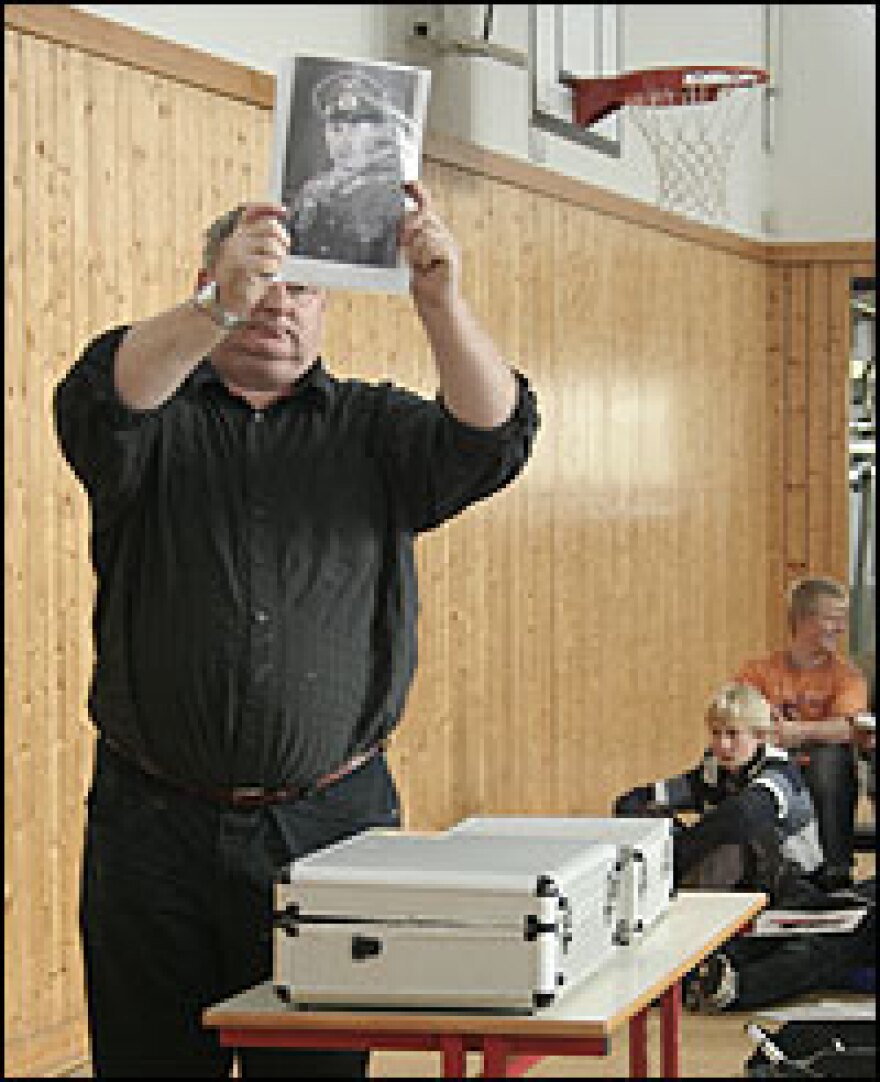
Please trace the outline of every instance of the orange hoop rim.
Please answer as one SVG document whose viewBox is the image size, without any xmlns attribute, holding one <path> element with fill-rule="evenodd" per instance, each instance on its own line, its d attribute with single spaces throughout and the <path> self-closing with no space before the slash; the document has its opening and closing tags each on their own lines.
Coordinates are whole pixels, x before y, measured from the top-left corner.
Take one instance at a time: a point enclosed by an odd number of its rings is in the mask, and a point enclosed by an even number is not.
<svg viewBox="0 0 880 1082">
<path fill-rule="evenodd" d="M 611 77 L 593 79 L 568 75 L 562 76 L 561 81 L 573 90 L 574 120 L 578 125 L 589 126 L 624 106 L 647 106 L 658 107 L 679 106 L 716 101 L 720 94 L 737 89 L 747 89 L 768 83 L 768 72 L 761 68 L 738 65 L 689 65 L 685 66 L 641 69 Z"/>
</svg>

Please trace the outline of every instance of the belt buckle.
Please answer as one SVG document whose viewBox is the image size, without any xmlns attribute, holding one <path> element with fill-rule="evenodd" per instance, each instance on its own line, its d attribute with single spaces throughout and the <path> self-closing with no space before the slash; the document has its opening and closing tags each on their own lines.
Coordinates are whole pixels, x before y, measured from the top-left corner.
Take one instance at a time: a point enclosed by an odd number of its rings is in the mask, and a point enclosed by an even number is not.
<svg viewBox="0 0 880 1082">
<path fill-rule="evenodd" d="M 261 803 L 265 798 L 267 791 L 264 787 L 258 786 L 234 787 L 231 793 L 232 802 L 234 806 L 252 805 Z"/>
</svg>

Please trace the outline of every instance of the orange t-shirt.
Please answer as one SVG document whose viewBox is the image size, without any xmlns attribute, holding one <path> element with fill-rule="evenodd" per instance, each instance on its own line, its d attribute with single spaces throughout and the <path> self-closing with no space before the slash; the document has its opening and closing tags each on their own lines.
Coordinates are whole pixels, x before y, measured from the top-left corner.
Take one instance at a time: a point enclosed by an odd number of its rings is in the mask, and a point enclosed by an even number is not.
<svg viewBox="0 0 880 1082">
<path fill-rule="evenodd" d="M 868 701 L 867 682 L 863 673 L 853 663 L 834 655 L 821 665 L 810 668 L 796 668 L 791 665 L 786 651 L 780 651 L 767 657 L 746 661 L 735 678 L 757 688 L 773 706 L 782 709 L 787 706 L 792 707 L 800 719 L 807 721 L 818 721 L 867 711 Z"/>
</svg>

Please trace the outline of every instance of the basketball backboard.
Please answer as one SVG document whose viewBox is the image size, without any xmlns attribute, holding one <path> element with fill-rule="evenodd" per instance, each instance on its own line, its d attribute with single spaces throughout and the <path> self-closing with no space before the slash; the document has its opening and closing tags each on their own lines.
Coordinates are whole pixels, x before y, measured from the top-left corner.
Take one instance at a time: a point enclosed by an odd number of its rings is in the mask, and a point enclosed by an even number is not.
<svg viewBox="0 0 880 1082">
<path fill-rule="evenodd" d="M 617 112 L 587 129 L 573 122 L 572 90 L 560 80 L 563 74 L 594 78 L 618 75 L 622 70 L 622 4 L 530 4 L 529 9 L 529 32 L 531 124 L 535 127 L 587 145 L 612 157 L 621 156 L 621 119 Z"/>
</svg>

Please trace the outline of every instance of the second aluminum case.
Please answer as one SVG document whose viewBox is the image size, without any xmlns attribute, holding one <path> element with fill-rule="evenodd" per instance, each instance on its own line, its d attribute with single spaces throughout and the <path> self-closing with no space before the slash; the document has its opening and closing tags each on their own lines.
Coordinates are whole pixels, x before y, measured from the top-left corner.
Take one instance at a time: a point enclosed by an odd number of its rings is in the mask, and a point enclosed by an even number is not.
<svg viewBox="0 0 880 1082">
<path fill-rule="evenodd" d="M 651 817 L 536 817 L 501 816 L 466 818 L 449 831 L 456 836 L 480 836 L 513 837 L 523 840 L 576 839 L 587 844 L 614 845 L 618 855 L 620 879 L 620 895 L 617 911 L 616 942 L 627 946 L 665 913 L 674 894 L 673 877 L 673 845 L 670 819 Z"/>
</svg>

